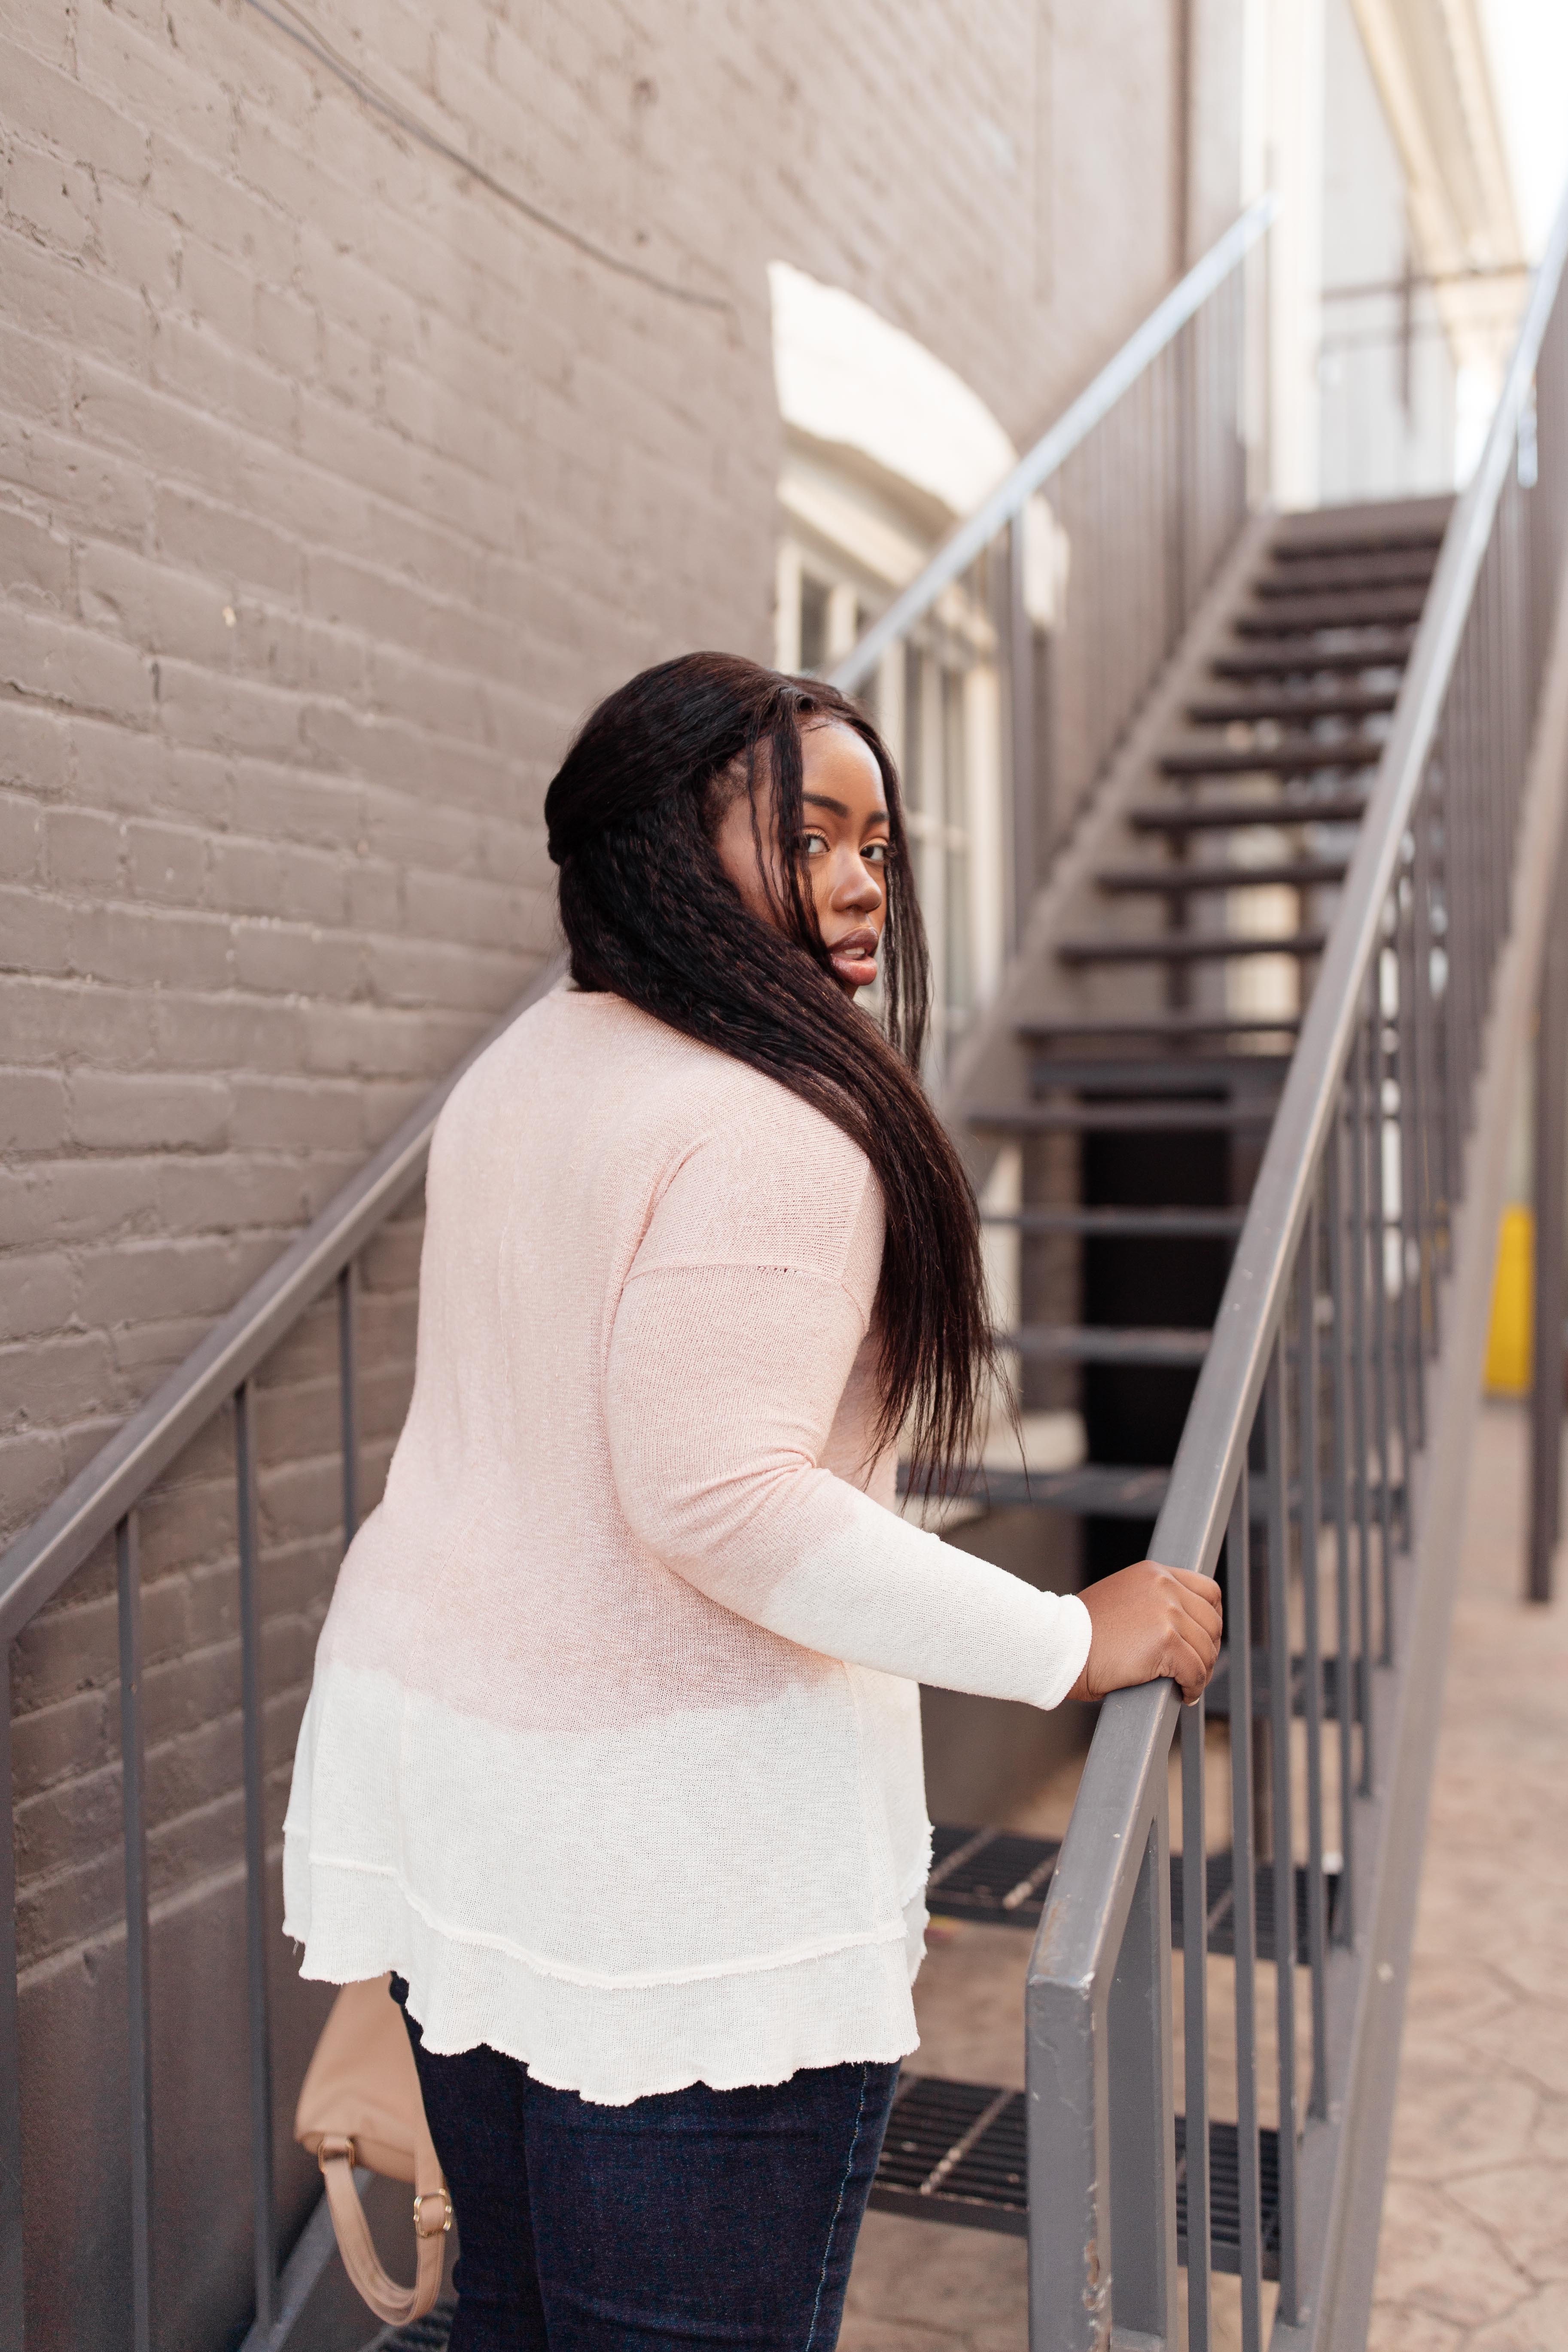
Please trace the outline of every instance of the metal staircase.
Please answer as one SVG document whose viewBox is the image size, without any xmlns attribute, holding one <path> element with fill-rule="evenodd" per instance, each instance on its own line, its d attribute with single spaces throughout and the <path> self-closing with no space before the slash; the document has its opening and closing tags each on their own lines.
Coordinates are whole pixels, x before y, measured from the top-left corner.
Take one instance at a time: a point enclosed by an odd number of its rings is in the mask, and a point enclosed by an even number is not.
<svg viewBox="0 0 1568 2352">
<path fill-rule="evenodd" d="M 1078 1465 L 975 1467 L 974 1496 L 1077 1517 L 1089 1574 L 1144 1551 L 1226 1575 L 1229 1649 L 1204 1707 L 1181 1712 L 1164 1684 L 1105 1701 L 1063 1842 L 957 1824 L 938 1832 L 931 1907 L 998 1936 L 1033 1932 L 1026 2005 L 1028 2091 L 911 2074 L 895 2111 L 875 2200 L 891 2210 L 1026 2237 L 1034 2352 L 1211 2346 L 1215 2275 L 1234 2279 L 1241 2350 L 1355 2352 L 1364 2330 L 1465 1457 L 1479 1368 L 1509 1085 L 1539 965 L 1568 766 L 1568 209 L 1558 223 L 1478 476 L 1455 511 L 1411 506 L 1276 520 L 1255 512 L 1261 432 L 1259 270 L 1267 204 L 1219 241 L 836 673 L 906 745 L 919 664 L 976 673 L 1013 845 L 1006 982 L 937 1074 L 979 1182 L 1016 1154 L 1017 1199 L 984 1198 L 1020 1260 L 1008 1331 L 1026 1408 L 1074 1395 L 1086 1445 Z M 279 1349 L 335 1291 L 335 1357 L 310 1368 L 312 1421 L 336 1386 L 343 1542 L 363 1507 L 360 1259 L 421 1181 L 432 1128 L 459 1066 L 0 1559 L 0 1658 L 71 1580 L 99 1574 L 118 1629 L 124 1889 L 123 2041 L 103 2057 L 104 2114 L 126 2155 L 124 2210 L 23 2230 L 25 2139 L 8 1710 L 0 1711 L 0 2338 L 43 2342 L 28 2309 L 82 2309 L 108 2237 L 121 2341 L 150 2348 L 156 2302 L 152 2017 L 158 1987 L 152 1891 L 139 1526 L 163 1477 L 200 1439 L 227 1480 L 241 1706 L 250 2203 L 214 2187 L 209 2217 L 246 2352 L 353 2337 L 323 2318 L 334 2269 L 330 2221 L 286 2143 L 307 2023 L 295 1982 L 275 1979 L 277 1823 L 267 1752 L 268 1572 L 257 1389 Z M 1205 1715 L 1221 1720 L 1229 1822 L 1205 1832 Z M 1235 2085 L 1214 2114 L 1208 2061 L 1228 2020 Z M 1039 550 L 1067 543 L 1072 587 L 1041 597 Z M 158 2117 L 164 2154 L 189 2155 L 178 2104 Z M 1181 1839 L 1171 1851 L 1172 1765 L 1179 1711 Z M 439 2312 L 405 2341 L 443 2342 Z"/>
<path fill-rule="evenodd" d="M 1079 1255 L 1085 1318 L 1075 1327 L 1024 1321 L 1008 1335 L 1021 1360 L 1075 1366 L 1089 1457 L 1079 1468 L 1041 1475 L 986 1470 L 973 1484 L 993 1506 L 1026 1501 L 1085 1519 L 1088 1559 L 1115 1567 L 1149 1546 L 1267 1137 L 1351 857 L 1453 502 L 1434 500 L 1292 516 L 1266 527 L 1236 578 L 1227 608 L 1169 682 L 1170 722 L 1112 778 L 1083 870 L 1015 982 L 1010 1021 L 1028 1090 L 1009 1102 L 965 1101 L 961 1114 L 978 1137 L 1019 1144 L 1050 1132 L 1079 1140 L 1077 1197 L 993 1213 L 992 1221 Z M 872 2202 L 891 2212 L 1020 2234 L 1027 2229 L 1023 2095 L 910 2071 L 896 2108 Z M 1059 1843 L 951 1824 L 939 1827 L 927 1901 L 935 1915 L 1000 1928 L 1038 1928 Z M 1215 2266 L 1236 2270 L 1237 2126 L 1210 2122 Z M 1237 1939 L 1233 1853 L 1206 1855 L 1207 1952 L 1233 1958 Z M 1264 2277 L 1278 2277 L 1278 2132 L 1266 2126 L 1258 2138 Z M 1280 959 L 1273 1012 L 1233 1010 L 1232 973 L 1258 959 Z M 1273 1863 L 1256 1864 L 1252 1945 L 1258 1962 L 1276 1961 Z M 1305 1865 L 1294 1865 L 1294 1962 L 1307 1964 L 1314 1910 Z M 1340 1661 L 1320 1659 L 1319 1721 L 1336 1722 Z M 1321 1933 L 1340 1927 L 1339 1866 L 1321 1873 Z M 1169 1862 L 1172 1937 L 1183 1937 L 1183 1855 Z M 1206 1703 L 1210 1718 L 1229 1716 L 1230 1661 L 1225 1654 Z M 1259 1653 L 1252 1676 L 1255 1712 L 1268 1716 L 1268 1659 Z M 1304 1660 L 1293 1659 L 1292 1716 L 1305 1718 Z M 1237 857 L 1250 837 L 1265 853 Z"/>
</svg>

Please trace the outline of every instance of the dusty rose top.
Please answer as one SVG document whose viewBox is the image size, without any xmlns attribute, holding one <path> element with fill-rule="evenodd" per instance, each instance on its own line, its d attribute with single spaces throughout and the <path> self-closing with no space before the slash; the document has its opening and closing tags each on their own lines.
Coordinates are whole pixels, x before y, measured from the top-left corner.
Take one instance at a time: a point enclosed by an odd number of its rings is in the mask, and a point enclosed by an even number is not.
<svg viewBox="0 0 1568 2352">
<path fill-rule="evenodd" d="M 286 1822 L 286 1931 L 303 1941 L 305 1974 L 342 1982 L 397 1969 L 431 2049 L 454 2053 L 483 2042 L 524 2059 L 543 2080 L 613 2104 L 701 2079 L 718 2087 L 779 2081 L 798 2068 L 909 2053 L 928 1853 L 917 1682 L 1054 1706 L 1088 1654 L 1088 1612 L 943 1544 L 895 1513 L 892 1457 L 869 1460 L 875 1343 L 868 1338 L 883 1243 L 882 1202 L 866 1157 L 824 1118 L 765 1077 L 682 1038 L 618 998 L 560 989 L 522 1017 L 466 1075 L 442 1114 L 431 1150 L 414 1395 L 382 1501 L 351 1547 L 321 1640 Z"/>
</svg>

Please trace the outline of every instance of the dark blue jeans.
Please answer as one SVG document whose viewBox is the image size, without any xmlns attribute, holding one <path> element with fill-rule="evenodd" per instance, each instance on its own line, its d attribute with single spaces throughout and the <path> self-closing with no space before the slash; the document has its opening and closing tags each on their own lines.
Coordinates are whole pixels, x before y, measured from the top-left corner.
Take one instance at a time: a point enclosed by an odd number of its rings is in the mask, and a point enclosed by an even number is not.
<svg viewBox="0 0 1568 2352">
<path fill-rule="evenodd" d="M 417 2023 L 405 2013 L 431 2132 L 451 2193 L 460 2241 L 452 2352 L 672 2352 L 672 2347 L 757 2347 L 757 2352 L 830 2352 L 837 2338 L 849 2270 L 897 2081 L 897 2065 L 859 2063 L 800 2072 L 781 2085 L 716 2092 L 704 2084 L 612 2107 L 534 2082 L 524 2065 L 485 2046 L 452 2057 L 426 2053 Z"/>
</svg>

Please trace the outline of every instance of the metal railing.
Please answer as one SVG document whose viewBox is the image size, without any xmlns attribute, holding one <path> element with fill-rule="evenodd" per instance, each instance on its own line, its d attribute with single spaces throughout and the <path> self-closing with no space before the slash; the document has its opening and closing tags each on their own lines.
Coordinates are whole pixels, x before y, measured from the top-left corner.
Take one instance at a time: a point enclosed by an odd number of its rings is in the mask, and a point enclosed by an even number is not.
<svg viewBox="0 0 1568 2352">
<path fill-rule="evenodd" d="M 1169 1684 L 1118 1694 L 1104 1705 L 1031 1961 L 1027 1990 L 1031 2326 L 1034 2352 L 1085 2352 L 1114 2343 L 1208 2350 L 1215 2327 L 1210 2210 L 1216 2158 L 1234 2165 L 1240 2219 L 1239 2344 L 1258 2352 L 1276 2283 L 1271 2345 L 1346 2352 L 1364 2344 L 1470 1419 L 1475 1408 L 1502 1163 L 1501 1115 L 1539 956 L 1568 761 L 1568 651 L 1560 597 L 1568 533 L 1568 202 L 1536 281 L 1480 466 L 1452 517 L 1335 921 L 1237 1248 L 1152 1547 L 1160 1559 L 1226 1574 L 1235 1962 L 1210 1970 L 1205 1857 L 1205 1707 L 1181 1710 Z M 1179 1716 L 1184 1901 L 1178 1999 L 1169 1901 L 1171 1752 Z M 1275 1965 L 1257 1961 L 1258 1898 L 1272 1899 Z M 1234 2113 L 1215 2118 L 1214 2090 L 1234 2066 Z M 1184 2325 L 1178 2296 L 1179 2238 L 1188 2267 Z M 1234 2009 L 1234 2052 L 1210 2018 Z M 1304 1949 L 1295 1931 L 1304 1875 Z"/>
<path fill-rule="evenodd" d="M 1008 950 L 1016 946 L 1045 869 L 1187 625 L 1261 489 L 1267 414 L 1267 233 L 1277 210 L 1271 195 L 1254 204 L 1209 250 L 832 671 L 832 682 L 872 709 L 903 775 L 909 826 L 932 951 L 939 1062 L 993 991 Z"/>
<path fill-rule="evenodd" d="M 234 1519 L 237 1549 L 255 2314 L 246 2352 L 277 2352 L 334 2248 L 323 2205 L 283 2266 L 275 2184 L 275 2072 L 268 1966 L 278 1936 L 268 1892 L 275 1874 L 264 1797 L 264 1694 L 255 1375 L 318 1300 L 335 1287 L 342 1548 L 353 1539 L 361 1514 L 356 1268 L 366 1245 L 422 1181 L 436 1118 L 454 1086 L 480 1051 L 560 976 L 554 963 L 402 1125 L 374 1158 L 0 1559 L 0 2344 L 21 2352 L 26 2340 L 22 2217 L 23 2142 L 11 1746 L 12 1657 L 16 1637 L 110 1538 L 114 1545 L 119 1648 L 130 2165 L 130 2299 L 123 2340 L 137 2352 L 153 2345 L 153 2129 L 147 1783 L 138 1508 L 163 1473 L 224 1413 L 234 1413 Z"/>
<path fill-rule="evenodd" d="M 292 2085 L 281 2079 L 268 1961 L 277 1940 L 268 1748 L 257 1382 L 315 1305 L 331 1296 L 341 1485 L 335 1511 L 345 1548 L 366 1503 L 358 1269 L 367 1247 L 420 1183 L 435 1119 L 470 1054 L 0 1559 L 0 2342 L 15 2352 L 26 2344 L 23 2221 L 23 2114 L 10 1708 L 16 1643 L 46 1607 L 112 1548 L 117 1644 L 126 2003 L 127 2212 L 100 2216 L 100 2237 L 112 2242 L 128 2224 L 123 2340 L 141 2352 L 153 2343 L 154 2296 L 153 1904 L 140 1525 L 159 1482 L 219 1423 L 226 1427 L 220 1480 L 232 1476 L 231 1535 L 238 1650 L 254 2312 L 245 2352 L 281 2352 L 332 2255 L 331 2226 L 321 2205 L 282 2259 L 290 2220 L 276 2183 L 281 2109 Z M 976 775 L 942 774 L 942 717 L 922 746 L 899 717 L 910 677 L 946 675 L 960 662 L 1004 681 L 1013 719 L 1008 770 L 1022 906 L 1032 891 L 1037 824 L 1063 821 L 1103 764 L 1246 517 L 1256 310 L 1245 289 L 1273 208 L 1256 205 L 1189 275 L 840 667 L 840 681 L 874 683 L 918 782 L 952 814 L 954 793 L 980 789 Z M 542 974 L 507 1022 L 553 981 Z"/>
</svg>

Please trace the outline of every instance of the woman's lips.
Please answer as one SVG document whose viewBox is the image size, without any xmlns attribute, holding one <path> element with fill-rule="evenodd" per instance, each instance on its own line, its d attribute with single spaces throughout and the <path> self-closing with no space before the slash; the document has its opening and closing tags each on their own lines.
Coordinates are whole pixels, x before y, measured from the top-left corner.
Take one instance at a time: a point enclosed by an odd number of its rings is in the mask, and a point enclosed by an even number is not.
<svg viewBox="0 0 1568 2352">
<path fill-rule="evenodd" d="M 876 959 L 879 943 L 878 935 L 868 929 L 849 934 L 831 945 L 828 953 L 835 971 L 841 979 L 857 987 L 870 985 L 876 978 Z"/>
</svg>

